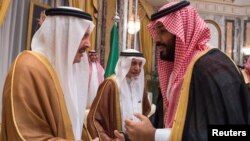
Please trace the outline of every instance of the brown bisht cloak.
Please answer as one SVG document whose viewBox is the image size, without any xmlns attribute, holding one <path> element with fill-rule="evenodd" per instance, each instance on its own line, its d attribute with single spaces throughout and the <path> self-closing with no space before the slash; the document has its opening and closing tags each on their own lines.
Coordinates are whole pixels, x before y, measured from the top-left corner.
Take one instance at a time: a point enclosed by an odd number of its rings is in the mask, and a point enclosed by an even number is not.
<svg viewBox="0 0 250 141">
<path fill-rule="evenodd" d="M 67 110 L 66 105 L 61 87 L 58 79 L 56 74 L 51 65 L 45 57 L 41 54 L 29 51 L 25 51 L 19 55 L 12 65 L 8 73 L 4 87 L 3 94 L 3 107 L 2 116 L 1 139 L 3 141 L 13 141 L 32 140 L 36 141 L 47 140 L 74 140 L 73 131 L 71 125 L 70 119 Z M 86 141 L 90 140 L 86 128 L 83 131 L 82 138 Z"/>
<path fill-rule="evenodd" d="M 115 79 L 114 81 L 114 76 L 112 76 L 108 78 L 102 83 L 101 84 L 98 89 L 97 95 L 92 104 L 87 120 L 87 126 L 88 130 L 92 137 L 92 138 L 99 137 L 101 141 L 106 141 L 115 139 L 114 130 L 122 131 L 122 124 L 121 117 L 120 101 L 119 96 L 118 88 Z M 143 110 L 142 110 L 144 115 L 147 115 L 150 111 L 150 104 L 148 100 L 147 93 L 144 91 L 143 99 L 142 104 Z"/>
</svg>

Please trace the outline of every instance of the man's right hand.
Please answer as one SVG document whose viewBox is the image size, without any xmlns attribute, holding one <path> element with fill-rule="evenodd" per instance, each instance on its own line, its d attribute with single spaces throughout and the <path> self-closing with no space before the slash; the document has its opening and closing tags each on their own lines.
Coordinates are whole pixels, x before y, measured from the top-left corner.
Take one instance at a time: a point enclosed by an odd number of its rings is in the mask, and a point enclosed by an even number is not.
<svg viewBox="0 0 250 141">
<path fill-rule="evenodd" d="M 140 122 L 136 122 L 130 119 L 126 119 L 125 121 L 125 125 L 126 131 L 129 137 L 132 141 L 154 141 L 155 132 L 156 130 L 151 123 L 149 119 L 145 116 L 141 114 L 135 114 L 136 117 L 141 120 Z"/>
<path fill-rule="evenodd" d="M 91 141 L 99 141 L 99 138 L 97 136 L 96 138 Z"/>
</svg>

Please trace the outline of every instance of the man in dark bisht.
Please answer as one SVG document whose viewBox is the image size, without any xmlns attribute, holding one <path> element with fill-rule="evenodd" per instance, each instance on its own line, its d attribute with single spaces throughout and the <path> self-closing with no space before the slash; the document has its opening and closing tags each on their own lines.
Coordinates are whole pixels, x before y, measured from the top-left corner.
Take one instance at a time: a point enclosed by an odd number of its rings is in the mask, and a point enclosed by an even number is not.
<svg viewBox="0 0 250 141">
<path fill-rule="evenodd" d="M 241 74 L 234 62 L 226 55 L 218 49 L 212 49 L 208 47 L 206 43 L 210 40 L 210 32 L 208 27 L 204 20 L 200 18 L 196 10 L 189 5 L 190 3 L 186 1 L 182 1 L 178 3 L 172 2 L 167 4 L 160 8 L 159 12 L 152 15 L 148 28 L 158 47 L 158 70 L 160 85 L 164 103 L 165 115 L 164 119 L 165 129 L 154 129 L 147 117 L 137 113 L 137 117 L 141 119 L 141 122 L 134 122 L 128 118 L 125 125 L 128 135 L 131 140 L 142 141 L 166 141 L 170 140 L 174 141 L 183 140 L 201 141 L 208 140 L 209 133 L 208 129 L 209 125 L 248 125 L 250 122 L 250 96 Z"/>
</svg>

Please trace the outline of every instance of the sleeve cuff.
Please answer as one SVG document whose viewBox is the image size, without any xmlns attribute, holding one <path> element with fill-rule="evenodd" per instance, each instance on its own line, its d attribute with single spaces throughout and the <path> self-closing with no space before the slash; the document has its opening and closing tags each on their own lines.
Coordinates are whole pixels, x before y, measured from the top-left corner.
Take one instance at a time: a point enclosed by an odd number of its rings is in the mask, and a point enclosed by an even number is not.
<svg viewBox="0 0 250 141">
<path fill-rule="evenodd" d="M 155 136 L 155 141 L 169 141 L 170 138 L 171 128 L 165 128 L 163 129 L 156 129 Z"/>
</svg>

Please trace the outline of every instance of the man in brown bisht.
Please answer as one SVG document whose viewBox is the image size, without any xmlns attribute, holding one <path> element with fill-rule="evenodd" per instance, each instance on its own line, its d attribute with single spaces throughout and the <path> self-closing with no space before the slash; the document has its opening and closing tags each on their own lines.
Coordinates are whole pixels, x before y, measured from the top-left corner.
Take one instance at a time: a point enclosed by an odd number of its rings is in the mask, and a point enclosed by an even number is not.
<svg viewBox="0 0 250 141">
<path fill-rule="evenodd" d="M 140 113 L 146 115 L 150 112 L 150 106 L 147 95 L 146 91 L 144 89 L 144 71 L 143 67 L 145 63 L 145 58 L 144 60 L 143 54 L 133 49 L 127 49 L 121 53 L 115 69 L 115 75 L 113 75 L 104 80 L 101 84 L 98 89 L 97 95 L 92 104 L 87 120 L 87 126 L 90 133 L 93 138 L 98 137 L 103 141 L 107 141 L 116 139 L 118 137 L 120 140 L 124 136 L 118 132 L 123 132 L 126 139 L 126 131 L 124 127 L 124 119 L 130 118 L 136 122 L 140 121 L 133 115 L 136 113 Z"/>
<path fill-rule="evenodd" d="M 243 69 L 241 71 L 244 77 L 245 83 L 247 84 L 249 92 L 250 90 L 250 57 L 248 57 L 247 61 L 244 65 Z"/>
<path fill-rule="evenodd" d="M 151 16 L 151 21 L 148 26 L 148 28 L 159 49 L 158 60 L 158 70 L 160 85 L 164 103 L 164 109 L 165 115 L 164 117 L 165 129 L 154 129 L 147 117 L 140 114 L 136 115 L 142 122 L 135 122 L 129 119 L 125 120 L 125 126 L 130 139 L 136 141 L 177 141 L 182 140 L 189 141 L 206 141 L 210 135 L 209 125 L 250 125 L 250 94 L 249 94 L 243 78 L 238 68 L 230 58 L 218 49 L 212 49 L 207 46 L 207 43 L 210 39 L 210 31 L 205 21 L 201 18 L 196 10 L 192 7 L 188 1 L 183 1 L 179 2 L 171 2 L 161 7 L 159 11 Z"/>
<path fill-rule="evenodd" d="M 91 108 L 90 107 L 96 95 L 97 91 L 98 88 L 101 83 L 104 79 L 104 70 L 99 61 L 97 52 L 94 50 L 90 50 L 89 52 L 88 50 L 89 62 L 89 89 L 88 93 L 87 108 Z"/>
<path fill-rule="evenodd" d="M 49 9 L 45 11 L 46 19 L 33 37 L 31 45 L 32 51 L 25 51 L 19 54 L 13 63 L 6 79 L 3 92 L 3 111 L 2 116 L 1 141 L 11 141 L 32 140 L 36 141 L 47 140 L 82 140 L 86 141 L 91 140 L 83 123 L 87 97 L 88 87 L 88 59 L 85 50 L 90 47 L 90 34 L 94 26 L 91 16 L 87 13 L 77 8 L 63 7 Z"/>
</svg>

